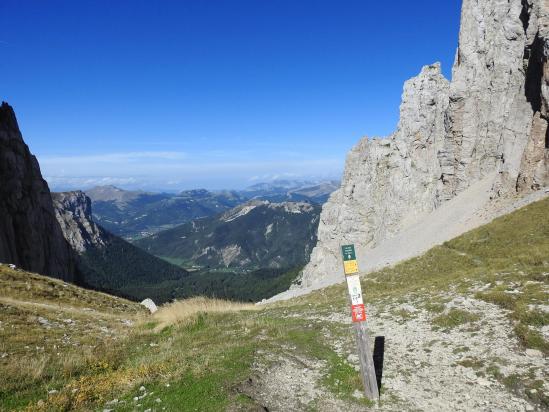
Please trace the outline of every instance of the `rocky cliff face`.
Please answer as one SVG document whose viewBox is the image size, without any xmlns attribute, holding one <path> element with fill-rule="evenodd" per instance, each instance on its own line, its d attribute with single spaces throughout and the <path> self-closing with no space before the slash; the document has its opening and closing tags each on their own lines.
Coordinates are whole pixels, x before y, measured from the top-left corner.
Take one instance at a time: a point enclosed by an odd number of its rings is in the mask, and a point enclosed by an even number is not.
<svg viewBox="0 0 549 412">
<path fill-rule="evenodd" d="M 110 233 L 94 222 L 92 213 L 91 200 L 81 191 L 52 193 L 56 216 L 65 238 L 72 248 L 77 256 L 77 266 L 79 274 L 79 284 L 91 288 L 134 299 L 142 300 L 147 297 L 151 297 L 156 301 L 162 302 L 174 298 L 175 289 L 182 286 L 182 280 L 189 274 L 184 270 L 147 253 L 124 240 Z"/>
<path fill-rule="evenodd" d="M 512 0 L 508 2 L 465 0 L 463 4 L 459 44 L 453 69 L 444 145 L 440 158 L 444 186 L 442 192 L 445 199 L 451 198 L 477 180 L 496 170 L 500 173 L 493 189 L 499 194 L 538 189 L 548 183 L 547 131 L 549 86 L 549 67 L 547 60 L 549 53 L 549 0 Z"/>
<path fill-rule="evenodd" d="M 492 197 L 504 196 L 537 190 L 549 184 L 549 63 L 549 0 L 512 0 L 505 2 L 490 0 L 463 0 L 459 42 L 451 83 L 443 78 L 438 64 L 424 67 L 421 74 L 405 83 L 397 132 L 385 139 L 362 139 L 348 156 L 341 187 L 323 208 L 318 231 L 318 243 L 302 276 L 302 287 L 313 287 L 327 277 L 340 272 L 339 245 L 354 242 L 362 250 L 371 248 L 400 231 L 481 180 L 492 179 Z"/>
<path fill-rule="evenodd" d="M 12 263 L 27 270 L 71 281 L 75 279 L 73 256 L 69 246 L 65 240 L 56 219 L 48 186 L 42 177 L 37 160 L 30 152 L 22 137 L 13 109 L 5 102 L 0 107 L 0 262 Z"/>
<path fill-rule="evenodd" d="M 92 217 L 91 200 L 82 191 L 72 191 L 74 192 L 52 193 L 56 216 L 65 238 L 76 252 L 81 254 L 92 247 L 105 247 L 108 240 L 108 234 L 102 228 L 95 224 Z"/>
</svg>

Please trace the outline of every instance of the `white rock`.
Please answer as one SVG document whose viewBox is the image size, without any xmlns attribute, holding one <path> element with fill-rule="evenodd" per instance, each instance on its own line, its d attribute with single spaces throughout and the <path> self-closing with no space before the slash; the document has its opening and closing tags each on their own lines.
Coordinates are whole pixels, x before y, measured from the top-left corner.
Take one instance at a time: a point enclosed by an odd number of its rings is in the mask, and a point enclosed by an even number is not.
<svg viewBox="0 0 549 412">
<path fill-rule="evenodd" d="M 360 391 L 356 389 L 355 390 L 352 395 L 354 397 L 358 399 L 361 399 L 365 397 L 364 393 L 363 393 Z"/>
<path fill-rule="evenodd" d="M 485 379 L 481 378 L 480 377 L 477 381 L 477 385 L 478 384 L 481 386 L 491 386 L 492 384 L 491 382 Z"/>
<path fill-rule="evenodd" d="M 141 305 L 145 306 L 149 310 L 151 314 L 156 312 L 158 309 L 156 305 L 152 299 L 148 298 L 145 298 L 141 303 Z"/>
<path fill-rule="evenodd" d="M 526 353 L 527 356 L 533 357 L 537 357 L 541 358 L 543 357 L 543 353 L 539 350 L 535 349 L 526 349 L 525 353 Z"/>
</svg>

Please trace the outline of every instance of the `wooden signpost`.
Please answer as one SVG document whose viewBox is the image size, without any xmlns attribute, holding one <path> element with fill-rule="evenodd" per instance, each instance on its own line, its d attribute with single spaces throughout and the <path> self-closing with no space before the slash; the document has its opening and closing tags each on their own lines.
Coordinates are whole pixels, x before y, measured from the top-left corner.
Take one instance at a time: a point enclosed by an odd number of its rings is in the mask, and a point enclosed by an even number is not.
<svg viewBox="0 0 549 412">
<path fill-rule="evenodd" d="M 351 308 L 352 319 L 356 335 L 361 372 L 366 397 L 371 400 L 375 400 L 379 399 L 379 393 L 375 371 L 372 353 L 370 349 L 369 338 L 366 323 L 366 311 L 363 300 L 362 295 L 360 280 L 358 273 L 358 265 L 354 245 L 344 245 L 341 247 L 343 259 L 344 272 L 346 277 Z"/>
</svg>

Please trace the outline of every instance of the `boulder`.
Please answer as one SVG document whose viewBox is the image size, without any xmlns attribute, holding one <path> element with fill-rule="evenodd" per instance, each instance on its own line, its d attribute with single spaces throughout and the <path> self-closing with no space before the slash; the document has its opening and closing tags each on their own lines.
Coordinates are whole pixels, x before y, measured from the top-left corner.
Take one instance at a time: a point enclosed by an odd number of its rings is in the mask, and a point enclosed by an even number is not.
<svg viewBox="0 0 549 412">
<path fill-rule="evenodd" d="M 149 310 L 151 314 L 155 313 L 158 309 L 156 305 L 152 299 L 148 298 L 145 298 L 141 303 L 141 305 L 145 306 Z"/>
</svg>

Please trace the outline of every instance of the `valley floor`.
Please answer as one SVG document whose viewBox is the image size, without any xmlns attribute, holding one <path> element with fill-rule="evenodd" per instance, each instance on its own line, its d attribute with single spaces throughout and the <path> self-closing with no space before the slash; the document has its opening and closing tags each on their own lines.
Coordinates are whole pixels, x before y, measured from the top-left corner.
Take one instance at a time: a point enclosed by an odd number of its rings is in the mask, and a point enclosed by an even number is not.
<svg viewBox="0 0 549 412">
<path fill-rule="evenodd" d="M 381 401 L 375 405 L 362 397 L 355 345 L 344 286 L 336 285 L 287 301 L 257 306 L 229 304 L 197 299 L 162 308 L 154 315 L 145 314 L 138 305 L 34 275 L 0 266 L 0 321 L 0 406 L 1 410 L 228 411 L 350 411 L 374 410 L 391 411 L 539 411 L 549 409 L 548 361 L 549 347 L 549 199 L 542 200 L 435 248 L 424 255 L 368 275 L 362 281 L 371 337 L 385 337 Z"/>
</svg>

